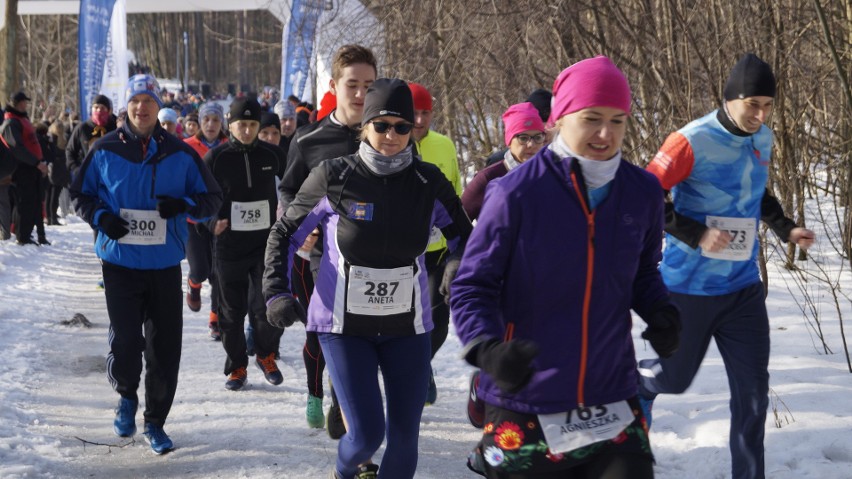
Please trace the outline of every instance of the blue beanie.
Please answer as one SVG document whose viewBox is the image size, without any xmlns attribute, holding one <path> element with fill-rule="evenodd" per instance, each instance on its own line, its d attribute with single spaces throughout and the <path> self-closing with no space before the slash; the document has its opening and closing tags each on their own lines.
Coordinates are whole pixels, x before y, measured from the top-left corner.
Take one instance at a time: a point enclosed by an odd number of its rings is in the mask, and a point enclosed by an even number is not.
<svg viewBox="0 0 852 479">
<path fill-rule="evenodd" d="M 146 74 L 138 74 L 131 77 L 128 81 L 125 95 L 125 99 L 127 103 L 135 96 L 139 94 L 146 94 L 154 98 L 160 108 L 162 108 L 162 102 L 158 94 L 160 89 L 158 81 L 153 76 Z"/>
</svg>

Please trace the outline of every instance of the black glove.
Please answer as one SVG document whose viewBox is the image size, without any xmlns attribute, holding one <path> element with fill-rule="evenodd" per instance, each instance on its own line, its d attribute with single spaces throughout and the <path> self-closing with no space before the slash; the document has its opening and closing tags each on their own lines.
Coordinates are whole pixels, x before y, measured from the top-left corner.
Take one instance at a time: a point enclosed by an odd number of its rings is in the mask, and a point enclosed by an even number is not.
<svg viewBox="0 0 852 479">
<path fill-rule="evenodd" d="M 667 358 L 674 354 L 678 349 L 680 340 L 679 335 L 681 330 L 680 311 L 673 305 L 669 304 L 655 311 L 646 321 L 648 325 L 646 329 L 641 335 L 642 338 L 650 342 L 652 347 L 661 358 Z"/>
<path fill-rule="evenodd" d="M 128 234 L 129 230 L 127 227 L 129 223 L 120 217 L 108 212 L 103 212 L 99 218 L 98 222 L 98 226 L 111 240 L 117 240 Z"/>
<path fill-rule="evenodd" d="M 306 322 L 306 314 L 304 309 L 297 299 L 289 294 L 279 294 L 268 301 L 266 305 L 267 309 L 267 322 L 276 328 L 283 329 L 292 325 L 297 321 Z"/>
<path fill-rule="evenodd" d="M 478 348 L 476 365 L 491 376 L 500 389 L 509 393 L 515 393 L 519 391 L 528 383 L 532 376 L 533 370 L 530 366 L 531 362 L 539 354 L 539 348 L 532 340 L 518 339 L 502 342 L 495 339 L 483 343 Z"/>
<path fill-rule="evenodd" d="M 439 291 L 444 297 L 445 304 L 449 304 L 450 296 L 450 288 L 451 284 L 458 272 L 460 264 L 460 260 L 456 259 L 450 259 L 445 266 L 442 281 L 439 287 Z"/>
<path fill-rule="evenodd" d="M 183 199 L 164 196 L 158 196 L 157 210 L 161 218 L 166 219 L 172 218 L 186 211 L 188 205 Z"/>
</svg>

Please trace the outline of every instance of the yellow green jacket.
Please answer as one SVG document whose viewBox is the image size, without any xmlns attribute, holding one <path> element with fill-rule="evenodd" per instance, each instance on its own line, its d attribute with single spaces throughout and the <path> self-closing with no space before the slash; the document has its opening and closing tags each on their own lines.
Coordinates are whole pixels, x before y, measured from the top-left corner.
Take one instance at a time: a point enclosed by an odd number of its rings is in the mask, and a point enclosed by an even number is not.
<svg viewBox="0 0 852 479">
<path fill-rule="evenodd" d="M 446 136 L 429 129 L 429 131 L 423 139 L 416 143 L 417 149 L 423 161 L 436 165 L 450 182 L 455 189 L 457 195 L 461 195 L 462 188 L 456 149 L 452 141 Z M 438 240 L 431 241 L 427 248 L 427 252 L 437 251 L 446 248 L 446 242 L 440 232 L 433 230 L 433 238 L 437 236 Z"/>
</svg>

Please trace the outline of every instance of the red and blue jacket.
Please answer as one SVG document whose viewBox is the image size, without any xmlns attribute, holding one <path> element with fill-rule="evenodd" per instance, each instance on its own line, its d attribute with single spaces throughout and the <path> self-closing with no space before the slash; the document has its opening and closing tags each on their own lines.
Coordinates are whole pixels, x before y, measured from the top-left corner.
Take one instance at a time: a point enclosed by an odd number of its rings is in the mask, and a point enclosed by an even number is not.
<svg viewBox="0 0 852 479">
<path fill-rule="evenodd" d="M 217 213 L 222 201 L 222 191 L 206 166 L 191 147 L 161 128 L 158 123 L 150 139 L 142 140 L 126 126 L 109 133 L 93 145 L 73 181 L 70 193 L 77 214 L 98 231 L 95 247 L 97 256 L 105 261 L 128 268 L 145 270 L 162 269 L 176 265 L 184 258 L 187 235 L 187 216 L 200 221 Z M 183 199 L 189 207 L 187 212 L 167 220 L 166 244 L 150 245 L 123 244 L 109 238 L 98 228 L 100 217 L 107 212 L 118 216 L 121 209 L 156 210 L 159 195 Z"/>
</svg>

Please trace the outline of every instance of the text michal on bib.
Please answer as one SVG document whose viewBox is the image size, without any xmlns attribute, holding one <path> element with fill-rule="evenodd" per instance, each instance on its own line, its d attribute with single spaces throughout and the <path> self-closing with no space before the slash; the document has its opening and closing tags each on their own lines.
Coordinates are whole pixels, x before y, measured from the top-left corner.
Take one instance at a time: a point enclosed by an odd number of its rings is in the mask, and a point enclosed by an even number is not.
<svg viewBox="0 0 852 479">
<path fill-rule="evenodd" d="M 129 230 L 128 234 L 119 239 L 118 243 L 122 244 L 139 245 L 161 245 L 166 243 L 166 235 L 168 220 L 161 218 L 158 212 L 153 210 L 120 209 L 119 216 L 128 223 L 127 227 Z"/>
</svg>

